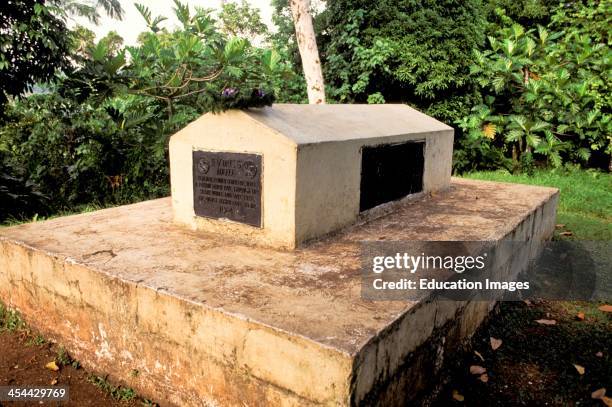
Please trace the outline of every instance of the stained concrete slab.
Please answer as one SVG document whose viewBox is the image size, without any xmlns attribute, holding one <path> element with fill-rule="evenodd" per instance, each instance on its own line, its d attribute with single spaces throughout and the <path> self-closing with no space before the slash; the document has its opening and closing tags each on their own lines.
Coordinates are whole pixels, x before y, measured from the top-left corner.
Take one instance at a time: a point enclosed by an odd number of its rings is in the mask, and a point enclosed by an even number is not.
<svg viewBox="0 0 612 407">
<path fill-rule="evenodd" d="M 251 246 L 204 232 L 189 231 L 173 223 L 171 204 L 168 198 L 41 222 L 0 229 L 0 300 L 18 308 L 31 324 L 64 343 L 85 366 L 110 373 L 154 399 L 169 405 L 302 405 L 320 405 L 399 404 L 425 388 L 434 375 L 418 373 L 428 362 L 438 367 L 441 351 L 449 352 L 476 329 L 491 308 L 491 303 L 455 303 L 373 302 L 360 299 L 359 242 L 363 240 L 543 240 L 553 233 L 558 190 L 550 188 L 453 179 L 450 190 L 397 206 L 391 214 L 346 229 L 292 252 Z M 142 372 L 136 378 L 129 374 L 134 368 Z"/>
</svg>

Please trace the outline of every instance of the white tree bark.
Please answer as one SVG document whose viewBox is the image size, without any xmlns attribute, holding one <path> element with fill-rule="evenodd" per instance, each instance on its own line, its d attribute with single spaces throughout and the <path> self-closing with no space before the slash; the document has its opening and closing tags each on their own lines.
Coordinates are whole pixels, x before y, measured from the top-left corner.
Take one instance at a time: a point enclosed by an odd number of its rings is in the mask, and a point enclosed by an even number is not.
<svg viewBox="0 0 612 407">
<path fill-rule="evenodd" d="M 308 99 L 310 104 L 325 104 L 325 91 L 321 65 L 312 20 L 309 9 L 310 0 L 289 0 L 294 22 L 295 30 L 305 78 L 307 86 Z"/>
</svg>

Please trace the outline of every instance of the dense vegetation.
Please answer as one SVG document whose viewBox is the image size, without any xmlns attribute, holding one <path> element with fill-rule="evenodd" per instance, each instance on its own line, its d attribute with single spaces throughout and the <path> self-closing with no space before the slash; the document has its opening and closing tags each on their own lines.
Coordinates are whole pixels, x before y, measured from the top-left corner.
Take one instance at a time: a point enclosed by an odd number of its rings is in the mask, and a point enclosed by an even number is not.
<svg viewBox="0 0 612 407">
<path fill-rule="evenodd" d="M 91 3 L 62 0 L 14 0 L 0 8 L 0 221 L 74 209 L 84 204 L 115 204 L 161 196 L 168 193 L 167 137 L 204 112 L 269 105 L 274 101 L 305 103 L 306 93 L 287 0 L 274 0 L 276 32 L 269 32 L 256 11 L 244 3 L 225 2 L 219 14 L 207 9 L 193 9 L 175 0 L 175 13 L 182 26 L 172 32 L 165 28 L 164 19 L 142 5 L 136 5 L 148 27 L 135 46 L 124 46 L 121 38 L 114 32 L 96 43 L 92 32 L 80 26 L 68 31 L 65 24 L 71 14 L 78 13 L 96 21 L 100 12 L 119 17 L 123 13 L 116 0 L 101 0 Z M 456 127 L 455 170 L 499 169 L 530 174 L 540 167 L 559 167 L 571 164 L 608 170 L 611 156 L 610 35 L 612 4 L 610 0 L 559 3 L 555 0 L 403 0 L 399 1 L 327 0 L 325 9 L 313 14 L 329 98 L 332 103 L 408 103 Z"/>
<path fill-rule="evenodd" d="M 89 203 L 109 204 L 127 202 L 165 195 L 168 191 L 167 138 L 203 112 L 271 104 L 287 67 L 273 50 L 253 47 L 247 39 L 229 35 L 214 17 L 211 10 L 201 9 L 194 11 L 177 1 L 175 12 L 183 27 L 171 32 L 159 26 L 165 18 L 153 16 L 150 9 L 137 5 L 150 30 L 140 35 L 139 45 L 132 47 L 123 47 L 121 38 L 114 33 L 94 44 L 90 31 L 81 29 L 72 33 L 71 63 L 68 67 L 64 58 L 45 74 L 55 75 L 54 80 L 46 83 L 43 92 L 13 100 L 4 106 L 0 139 L 0 220 L 15 216 L 51 213 Z M 12 70 L 9 54 L 2 72 Z M 55 24 L 66 24 L 61 18 L 52 17 Z M 39 8 L 45 13 L 52 13 L 38 2 Z"/>
<path fill-rule="evenodd" d="M 610 120 L 610 35 L 612 4 L 609 0 L 558 3 L 550 0 L 496 0 L 438 1 L 422 0 L 380 1 L 328 0 L 326 9 L 314 17 L 330 99 L 338 102 L 359 103 L 408 103 L 457 128 L 455 167 L 457 171 L 500 168 L 531 171 L 537 166 L 557 167 L 569 162 L 606 169 L 610 166 L 612 124 Z M 288 44 L 295 63 L 299 63 L 290 24 L 280 24 L 276 41 Z M 287 0 L 274 0 L 278 20 L 287 15 Z"/>
</svg>

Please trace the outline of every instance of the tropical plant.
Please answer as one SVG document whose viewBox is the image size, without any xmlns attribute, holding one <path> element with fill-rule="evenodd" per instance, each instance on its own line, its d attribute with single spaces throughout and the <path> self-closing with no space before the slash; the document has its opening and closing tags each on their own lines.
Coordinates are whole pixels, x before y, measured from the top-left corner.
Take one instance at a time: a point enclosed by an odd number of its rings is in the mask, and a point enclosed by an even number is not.
<svg viewBox="0 0 612 407">
<path fill-rule="evenodd" d="M 238 2 L 222 2 L 220 11 L 218 17 L 221 31 L 226 35 L 249 39 L 251 41 L 258 40 L 262 40 L 269 34 L 267 26 L 262 21 L 259 9 L 251 7 L 245 0 Z"/>
<path fill-rule="evenodd" d="M 177 0 L 175 9 L 182 27 L 171 32 L 162 27 L 163 17 L 153 17 L 146 7 L 138 6 L 150 28 L 138 46 L 123 48 L 119 37 L 113 33 L 96 43 L 90 42 L 88 33 L 81 29 L 80 36 L 85 41 L 71 45 L 77 56 L 73 55 L 72 65 L 47 86 L 49 92 L 11 101 L 6 107 L 6 117 L 0 128 L 0 205 L 7 208 L 3 216 L 24 217 L 34 213 L 45 214 L 93 203 L 105 205 L 158 197 L 168 194 L 168 140 L 170 136 L 203 113 L 235 107 L 250 107 L 270 104 L 274 97 L 273 89 L 281 85 L 286 66 L 273 50 L 254 47 L 245 39 L 229 37 L 219 30 L 219 23 L 209 11 L 200 8 L 194 12 Z"/>
<path fill-rule="evenodd" d="M 141 45 L 127 48 L 131 58 L 125 70 L 130 78 L 130 92 L 158 99 L 167 105 L 168 116 L 173 116 L 176 102 L 188 104 L 202 111 L 212 111 L 253 106 L 262 106 L 271 104 L 273 97 L 269 83 L 269 77 L 276 67 L 277 60 L 270 49 L 265 51 L 252 47 L 247 39 L 236 37 L 228 38 L 216 29 L 216 22 L 210 10 L 198 8 L 193 14 L 187 5 L 175 0 L 175 9 L 177 17 L 183 26 L 180 30 L 168 32 L 159 28 L 160 18 L 152 18 L 149 10 L 144 6 L 138 5 L 139 10 L 149 25 L 151 32 L 141 37 Z"/>
<path fill-rule="evenodd" d="M 104 10 L 105 14 L 114 19 L 122 19 L 124 13 L 119 0 L 48 0 L 47 3 L 52 12 L 63 19 L 73 16 L 85 17 L 94 24 L 99 24 L 101 16 L 100 13 L 100 9 Z"/>
<path fill-rule="evenodd" d="M 43 0 L 12 0 L 0 6 L 0 116 L 8 97 L 14 97 L 31 90 L 34 83 L 47 81 L 53 78 L 57 70 L 67 67 L 69 63 L 68 56 L 70 45 L 70 38 L 65 35 L 66 29 L 65 23 L 60 19 L 54 16 Z"/>
<path fill-rule="evenodd" d="M 407 103 L 417 107 L 438 118 L 452 122 L 467 113 L 477 97 L 472 91 L 473 83 L 469 71 L 471 60 L 471 49 L 479 47 L 484 40 L 485 21 L 483 17 L 486 12 L 479 0 L 459 2 L 452 0 L 435 1 L 429 0 L 386 0 L 374 2 L 369 1 L 329 0 L 323 16 L 319 18 L 323 26 L 321 37 L 324 72 L 330 89 L 328 93 L 333 99 L 343 102 L 372 102 Z"/>
<path fill-rule="evenodd" d="M 527 160 L 533 155 L 545 158 L 549 165 L 557 167 L 565 160 L 587 163 L 593 151 L 611 155 L 610 141 L 612 126 L 610 118 L 611 99 L 608 91 L 610 87 L 610 50 L 603 37 L 586 32 L 586 25 L 573 24 L 564 31 L 552 31 L 542 26 L 529 30 L 501 15 L 507 25 L 490 38 L 488 49 L 483 51 L 475 50 L 471 73 L 475 76 L 484 96 L 483 103 L 473 108 L 471 114 L 457 122 L 467 135 L 467 142 L 487 144 L 500 147 L 511 156 L 515 167 L 519 165 L 522 155 Z M 556 22 L 552 27 L 559 25 L 561 19 L 569 17 L 563 5 L 553 18 Z M 578 6 L 575 12 L 582 13 L 588 6 Z M 588 10 L 598 10 L 593 1 Z"/>
</svg>

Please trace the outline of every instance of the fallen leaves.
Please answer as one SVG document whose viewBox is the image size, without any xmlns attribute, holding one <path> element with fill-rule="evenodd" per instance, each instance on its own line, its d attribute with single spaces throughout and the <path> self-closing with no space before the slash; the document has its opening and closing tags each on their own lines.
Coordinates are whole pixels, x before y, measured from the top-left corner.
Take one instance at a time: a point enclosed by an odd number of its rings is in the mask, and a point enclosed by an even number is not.
<svg viewBox="0 0 612 407">
<path fill-rule="evenodd" d="M 487 383 L 489 379 L 485 368 L 479 365 L 472 365 L 469 370 L 472 375 L 479 375 L 478 380 L 479 380 L 484 383 Z"/>
<path fill-rule="evenodd" d="M 480 375 L 486 372 L 486 368 L 483 367 L 478 365 L 472 365 L 469 370 L 471 374 L 476 375 Z"/>
<path fill-rule="evenodd" d="M 490 337 L 490 344 L 493 351 L 497 350 L 502 344 L 504 342 L 500 339 L 494 338 L 495 337 Z"/>
<path fill-rule="evenodd" d="M 464 401 L 465 397 L 456 390 L 453 390 L 452 393 L 452 398 L 457 401 L 462 402 Z"/>
<path fill-rule="evenodd" d="M 608 397 L 605 396 L 606 392 L 606 388 L 601 388 L 597 390 L 596 390 L 591 394 L 591 398 L 594 399 L 598 399 L 602 401 L 607 407 L 612 407 L 612 398 Z"/>
<path fill-rule="evenodd" d="M 602 401 L 607 407 L 612 407 L 612 398 L 608 397 L 605 396 L 606 392 L 606 388 L 601 388 L 597 390 L 596 390 L 591 394 L 591 398 L 594 399 L 598 399 Z"/>
<path fill-rule="evenodd" d="M 598 308 L 600 311 L 609 313 L 612 312 L 612 305 L 611 305 L 605 304 L 607 305 L 603 305 Z"/>
<path fill-rule="evenodd" d="M 582 312 L 578 312 L 576 316 L 577 319 L 582 321 L 583 320 L 585 319 L 585 314 Z"/>
<path fill-rule="evenodd" d="M 58 381 L 57 379 L 53 379 L 50 383 L 50 385 L 55 385 L 59 382 Z"/>
<path fill-rule="evenodd" d="M 591 398 L 594 399 L 601 399 L 605 396 L 606 392 L 606 390 L 605 388 L 601 388 L 597 390 L 596 389 L 593 393 L 592 391 Z"/>
<path fill-rule="evenodd" d="M 573 364 L 573 365 L 578 373 L 580 375 L 584 375 L 585 371 L 585 368 L 582 366 L 577 364 Z"/>
<path fill-rule="evenodd" d="M 548 319 L 538 319 L 540 320 L 535 320 L 536 323 L 543 325 L 556 325 L 557 321 L 556 320 Z"/>
<path fill-rule="evenodd" d="M 48 362 L 45 366 L 46 369 L 54 371 L 58 371 L 59 369 L 55 361 Z"/>
</svg>

